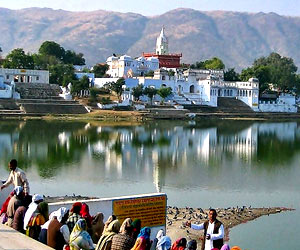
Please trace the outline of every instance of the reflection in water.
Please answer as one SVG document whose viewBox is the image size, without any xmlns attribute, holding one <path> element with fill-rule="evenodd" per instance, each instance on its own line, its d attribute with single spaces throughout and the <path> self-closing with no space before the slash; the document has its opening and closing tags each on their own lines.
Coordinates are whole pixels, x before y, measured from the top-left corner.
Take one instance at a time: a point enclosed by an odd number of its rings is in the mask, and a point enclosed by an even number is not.
<svg viewBox="0 0 300 250">
<path fill-rule="evenodd" d="M 94 126 L 90 124 L 76 122 L 36 121 L 21 122 L 14 121 L 10 122 L 2 122 L 0 128 L 1 159 L 4 166 L 12 158 L 17 158 L 24 169 L 36 166 L 40 176 L 47 179 L 59 175 L 62 168 L 76 168 L 86 155 L 95 161 L 100 171 L 113 176 L 117 179 L 128 178 L 138 178 L 142 176 L 152 174 L 156 191 L 161 191 L 162 186 L 166 184 L 166 172 L 189 174 L 189 169 L 197 168 L 206 169 L 215 174 L 221 174 L 224 162 L 238 162 L 242 164 L 249 164 L 255 168 L 273 168 L 278 165 L 285 168 L 289 164 L 281 164 L 290 162 L 300 149 L 299 129 L 296 122 L 284 123 L 251 123 L 247 122 L 213 123 L 176 123 L 172 122 L 152 123 L 136 126 Z"/>
</svg>

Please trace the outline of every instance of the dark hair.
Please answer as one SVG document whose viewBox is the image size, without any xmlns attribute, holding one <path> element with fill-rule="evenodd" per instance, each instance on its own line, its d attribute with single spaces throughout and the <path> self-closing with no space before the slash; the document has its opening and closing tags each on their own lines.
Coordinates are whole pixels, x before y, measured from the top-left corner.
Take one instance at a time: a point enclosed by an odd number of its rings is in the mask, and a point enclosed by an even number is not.
<svg viewBox="0 0 300 250">
<path fill-rule="evenodd" d="M 181 238 L 180 241 L 179 241 L 177 246 L 187 247 L 186 246 L 187 242 L 186 238 Z"/>
<path fill-rule="evenodd" d="M 210 209 L 209 211 L 214 213 L 215 216 L 217 216 L 217 211 L 214 209 Z"/>
<path fill-rule="evenodd" d="M 17 160 L 16 159 L 12 159 L 10 162 L 10 165 L 14 167 L 17 167 Z"/>
<path fill-rule="evenodd" d="M 187 247 L 188 250 L 196 250 L 197 248 L 197 241 L 196 240 L 192 240 L 188 242 Z"/>
</svg>

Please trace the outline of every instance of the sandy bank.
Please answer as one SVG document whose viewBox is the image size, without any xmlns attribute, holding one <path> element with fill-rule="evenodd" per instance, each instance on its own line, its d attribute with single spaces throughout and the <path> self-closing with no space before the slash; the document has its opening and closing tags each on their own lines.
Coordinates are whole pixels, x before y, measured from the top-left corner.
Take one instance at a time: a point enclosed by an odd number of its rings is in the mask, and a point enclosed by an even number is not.
<svg viewBox="0 0 300 250">
<path fill-rule="evenodd" d="M 199 241 L 199 237 L 203 235 L 203 231 L 197 231 L 185 226 L 185 222 L 189 220 L 195 224 L 200 224 L 208 219 L 208 215 L 209 209 L 193 208 L 188 208 L 167 207 L 167 235 L 169 235 L 173 241 L 181 237 L 186 237 L 188 240 L 195 239 Z M 224 225 L 225 233 L 225 241 L 229 240 L 229 232 L 230 228 L 238 225 L 255 219 L 265 215 L 269 215 L 279 213 L 281 212 L 295 210 L 288 208 L 280 207 L 262 208 L 240 207 L 236 207 L 234 208 L 220 208 L 216 209 L 218 214 L 217 219 L 221 221 Z"/>
</svg>

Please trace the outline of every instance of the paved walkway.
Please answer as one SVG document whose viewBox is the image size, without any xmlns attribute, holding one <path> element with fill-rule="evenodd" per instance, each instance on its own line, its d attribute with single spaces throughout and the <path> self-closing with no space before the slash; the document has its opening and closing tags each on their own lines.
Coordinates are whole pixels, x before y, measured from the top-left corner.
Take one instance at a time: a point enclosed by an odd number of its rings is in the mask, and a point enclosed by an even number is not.
<svg viewBox="0 0 300 250">
<path fill-rule="evenodd" d="M 41 243 L 30 238 L 23 234 L 22 234 L 11 228 L 2 224 L 0 224 L 0 250 L 53 250 L 53 248 L 51 248 Z"/>
</svg>

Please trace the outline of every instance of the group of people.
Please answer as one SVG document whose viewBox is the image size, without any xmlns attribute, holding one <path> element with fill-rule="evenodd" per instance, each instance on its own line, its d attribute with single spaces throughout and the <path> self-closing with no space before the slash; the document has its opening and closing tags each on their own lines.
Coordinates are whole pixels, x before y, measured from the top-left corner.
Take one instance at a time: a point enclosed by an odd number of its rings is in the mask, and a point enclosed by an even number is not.
<svg viewBox="0 0 300 250">
<path fill-rule="evenodd" d="M 64 207 L 60 208 L 49 215 L 49 211 L 48 204 L 44 201 L 43 196 L 36 194 L 32 196 L 29 193 L 29 185 L 25 173 L 17 167 L 17 160 L 10 160 L 9 167 L 11 172 L 6 182 L 1 186 L 1 190 L 13 182 L 15 187 L 13 191 L 5 201 L 0 211 L 0 217 L 1 223 L 4 223 L 18 231 L 55 249 L 60 250 L 81 250 L 79 249 L 87 250 L 91 249 L 102 250 L 197 250 L 197 240 L 192 240 L 188 242 L 186 238 L 179 238 L 172 244 L 171 238 L 165 234 L 163 229 L 159 230 L 154 240 L 150 240 L 151 230 L 148 226 L 141 228 L 142 224 L 142 220 L 127 218 L 121 224 L 115 215 L 111 215 L 104 224 L 104 214 L 98 213 L 94 216 L 90 215 L 89 208 L 87 203 L 75 202 L 70 210 Z M 224 228 L 222 223 L 216 219 L 217 215 L 216 210 L 212 209 L 209 212 L 209 220 L 199 225 L 187 221 L 185 225 L 196 230 L 204 230 L 204 237 L 201 238 L 203 250 L 230 250 L 230 248 L 227 244 L 223 244 L 224 232 Z M 231 248 L 231 250 L 240 250 L 238 246 Z"/>
</svg>

